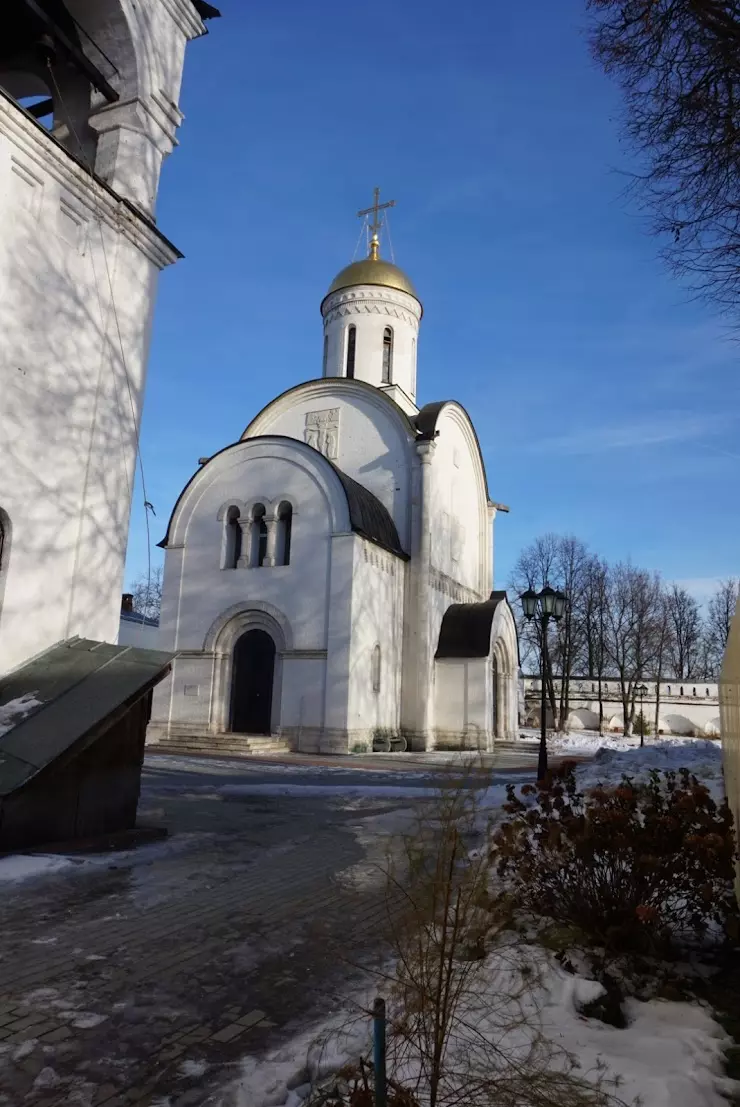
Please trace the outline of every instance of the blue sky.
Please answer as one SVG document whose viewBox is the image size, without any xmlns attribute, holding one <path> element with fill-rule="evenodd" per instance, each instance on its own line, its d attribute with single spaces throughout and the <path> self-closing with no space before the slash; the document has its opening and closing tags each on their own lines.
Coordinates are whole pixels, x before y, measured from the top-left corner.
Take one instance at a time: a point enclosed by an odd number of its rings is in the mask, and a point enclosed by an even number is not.
<svg viewBox="0 0 740 1107">
<path fill-rule="evenodd" d="M 293 0 L 275 4 L 220 0 L 223 18 L 188 49 L 181 106 L 186 115 L 178 148 L 164 167 L 157 216 L 160 225 L 187 257 L 161 275 L 141 440 L 149 499 L 154 503 L 153 543 L 162 536 L 174 501 L 200 458 L 236 439 L 256 412 L 283 389 L 321 374 L 321 299 L 334 274 L 352 258 L 359 228 L 354 212 L 370 203 L 374 184 L 398 201 L 390 222 L 396 260 L 414 279 L 425 309 L 419 348 L 419 402 L 457 398 L 473 416 L 482 444 L 492 497 L 512 507 L 496 527 L 496 583 L 503 587 L 520 549 L 542 532 L 575 533 L 608 558 L 624 558 L 690 583 L 700 596 L 713 578 L 738 572 L 738 345 L 723 321 L 690 299 L 661 265 L 637 207 L 623 196 L 630 154 L 619 142 L 620 96 L 588 57 L 584 0 L 532 0 L 520 6 L 468 0 L 456 6 L 436 0 L 399 0 L 392 10 L 329 0 L 319 5 Z M 141 490 L 132 510 L 127 581 L 147 565 Z"/>
</svg>

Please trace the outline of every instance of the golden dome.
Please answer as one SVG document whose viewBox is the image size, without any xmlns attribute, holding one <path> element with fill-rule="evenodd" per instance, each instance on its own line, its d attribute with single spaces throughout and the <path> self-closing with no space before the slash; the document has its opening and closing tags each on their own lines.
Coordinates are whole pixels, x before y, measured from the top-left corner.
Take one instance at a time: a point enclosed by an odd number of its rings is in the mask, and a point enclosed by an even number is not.
<svg viewBox="0 0 740 1107">
<path fill-rule="evenodd" d="M 407 293 L 418 300 L 418 296 L 410 279 L 399 267 L 379 257 L 377 240 L 375 238 L 371 245 L 370 256 L 347 266 L 335 277 L 326 295 L 330 295 L 342 289 L 359 285 L 377 285 L 392 288 Z"/>
</svg>

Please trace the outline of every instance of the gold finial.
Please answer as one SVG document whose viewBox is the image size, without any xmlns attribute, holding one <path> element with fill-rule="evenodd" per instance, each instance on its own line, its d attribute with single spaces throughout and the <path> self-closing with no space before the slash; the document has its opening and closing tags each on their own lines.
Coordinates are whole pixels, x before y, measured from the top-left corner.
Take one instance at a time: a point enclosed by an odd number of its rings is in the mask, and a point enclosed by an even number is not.
<svg viewBox="0 0 740 1107">
<path fill-rule="evenodd" d="M 363 218 L 371 214 L 373 215 L 373 220 L 368 229 L 372 234 L 368 257 L 369 260 L 379 260 L 379 240 L 378 233 L 381 229 L 383 225 L 383 220 L 379 220 L 379 211 L 395 206 L 395 199 L 381 204 L 379 201 L 380 195 L 380 189 L 375 186 L 374 193 L 374 202 L 372 206 L 357 213 L 359 218 Z"/>
</svg>

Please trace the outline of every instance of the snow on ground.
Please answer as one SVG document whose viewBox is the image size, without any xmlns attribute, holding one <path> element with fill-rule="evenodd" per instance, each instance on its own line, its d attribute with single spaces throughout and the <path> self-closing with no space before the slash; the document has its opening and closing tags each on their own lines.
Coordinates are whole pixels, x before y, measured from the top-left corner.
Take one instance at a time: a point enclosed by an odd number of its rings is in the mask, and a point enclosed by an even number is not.
<svg viewBox="0 0 740 1107">
<path fill-rule="evenodd" d="M 592 753 L 602 748 L 626 751 L 640 748 L 640 739 L 639 734 L 627 737 L 622 734 L 609 734 L 601 735 L 596 731 L 586 729 L 563 733 L 548 732 L 547 739 L 548 750 L 560 754 L 570 751 L 574 753 Z M 521 728 L 519 735 L 515 741 L 528 749 L 534 744 L 539 743 L 540 737 L 539 729 L 531 728 Z M 645 740 L 645 745 L 649 746 L 665 742 L 679 747 L 697 740 L 691 737 L 671 736 L 662 736 L 657 740 L 649 736 Z"/>
<path fill-rule="evenodd" d="M 591 761 L 581 764 L 576 771 L 580 787 L 593 787 L 600 783 L 618 784 L 624 774 L 639 780 L 647 780 L 651 770 L 668 771 L 686 768 L 707 786 L 715 800 L 720 801 L 724 798 L 724 787 L 721 745 L 715 741 L 704 739 L 685 739 L 678 743 L 672 739 L 666 739 L 627 751 L 605 748 L 600 750 Z"/>
<path fill-rule="evenodd" d="M 9 881 L 20 881 L 31 877 L 35 877 L 57 872 L 72 865 L 73 861 L 69 858 L 61 856 L 45 855 L 13 855 L 0 858 L 0 882 Z"/>
<path fill-rule="evenodd" d="M 495 1064 L 496 1050 L 485 1050 L 478 1034 L 521 1062 L 539 1035 L 543 1035 L 540 1057 L 550 1054 L 549 1065 L 558 1072 L 567 1070 L 566 1054 L 578 1059 L 577 1076 L 594 1081 L 600 1071 L 607 1081 L 620 1080 L 615 1094 L 629 1105 L 639 1096 L 643 1107 L 725 1107 L 726 1095 L 739 1087 L 723 1075 L 723 1050 L 731 1041 L 705 1008 L 683 1002 L 627 1000 L 626 1009 L 629 1025 L 622 1030 L 581 1014 L 579 1007 L 605 992 L 600 983 L 567 972 L 544 950 L 525 946 L 515 951 L 493 952 L 481 965 L 465 1018 L 476 1027 L 473 1038 L 464 1029 L 450 1041 L 448 1063 L 455 1067 L 456 1059 Z M 314 1086 L 346 1063 L 370 1054 L 370 994 L 364 993 L 318 1024 L 259 1057 L 245 1056 L 239 1078 L 225 1090 L 217 1107 L 302 1107 Z M 522 991 L 522 978 L 517 965 L 525 962 L 536 967 L 533 982 Z"/>
<path fill-rule="evenodd" d="M 34 709 L 43 705 L 43 701 L 38 700 L 34 693 L 27 693 L 0 706 L 0 736 L 8 732 L 28 715 Z"/>
</svg>

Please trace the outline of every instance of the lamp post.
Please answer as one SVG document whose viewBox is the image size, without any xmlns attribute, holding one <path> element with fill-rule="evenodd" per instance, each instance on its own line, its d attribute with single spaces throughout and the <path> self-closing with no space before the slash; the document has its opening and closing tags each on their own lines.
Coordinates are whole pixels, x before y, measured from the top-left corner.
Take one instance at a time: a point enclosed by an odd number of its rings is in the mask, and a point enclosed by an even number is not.
<svg viewBox="0 0 740 1107">
<path fill-rule="evenodd" d="M 636 686 L 635 691 L 640 699 L 640 748 L 644 747 L 644 708 L 643 710 L 644 696 L 649 693 L 646 684 L 641 683 Z"/>
<path fill-rule="evenodd" d="M 548 624 L 551 618 L 558 622 L 564 612 L 566 600 L 565 595 L 547 585 L 538 593 L 530 588 L 520 596 L 525 617 L 529 620 L 536 618 L 540 621 L 542 646 L 541 655 L 541 729 L 538 762 L 538 780 L 544 779 L 548 768 L 546 736 L 546 679 L 549 668 L 548 640 L 547 636 Z"/>
</svg>

